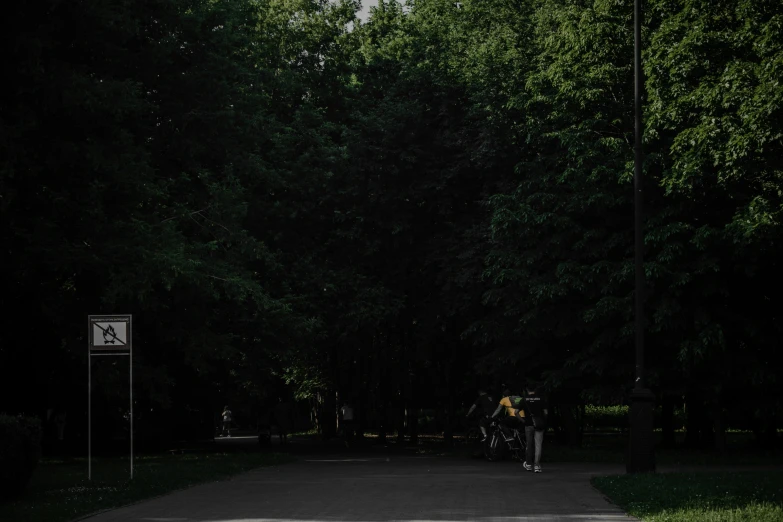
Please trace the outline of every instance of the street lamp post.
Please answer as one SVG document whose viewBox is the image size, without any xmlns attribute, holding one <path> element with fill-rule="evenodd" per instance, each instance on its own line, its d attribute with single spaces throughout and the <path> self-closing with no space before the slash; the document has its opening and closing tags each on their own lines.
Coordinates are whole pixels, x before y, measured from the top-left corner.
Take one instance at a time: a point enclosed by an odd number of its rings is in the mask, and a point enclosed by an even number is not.
<svg viewBox="0 0 783 522">
<path fill-rule="evenodd" d="M 644 241 L 642 143 L 642 106 L 643 76 L 641 56 L 641 23 L 642 17 L 641 0 L 634 0 L 634 61 L 635 83 L 635 154 L 634 177 L 635 233 L 635 326 L 636 374 L 635 385 L 631 395 L 630 420 L 630 436 L 628 456 L 626 460 L 626 469 L 628 473 L 651 472 L 655 470 L 653 431 L 653 408 L 654 394 L 645 386 L 644 369 L 644 311 L 645 277 L 643 262 Z"/>
</svg>

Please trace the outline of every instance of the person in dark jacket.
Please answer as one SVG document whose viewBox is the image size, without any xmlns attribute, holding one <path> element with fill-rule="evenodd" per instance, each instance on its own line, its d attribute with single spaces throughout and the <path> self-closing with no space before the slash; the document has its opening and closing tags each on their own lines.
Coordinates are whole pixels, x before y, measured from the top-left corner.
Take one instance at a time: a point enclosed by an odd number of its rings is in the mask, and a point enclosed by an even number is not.
<svg viewBox="0 0 783 522">
<path fill-rule="evenodd" d="M 468 418 L 476 410 L 479 416 L 478 424 L 483 436 L 483 440 L 485 440 L 487 436 L 487 428 L 489 424 L 489 417 L 494 410 L 495 404 L 491 396 L 489 396 L 485 390 L 479 390 L 479 394 L 466 415 Z"/>
<path fill-rule="evenodd" d="M 526 415 L 525 417 L 526 451 L 526 459 L 523 465 L 526 470 L 541 474 L 542 470 L 540 463 L 542 452 L 542 447 L 548 413 L 548 406 L 546 401 L 538 392 L 535 383 L 529 382 L 527 385 L 527 395 L 524 402 Z"/>
<path fill-rule="evenodd" d="M 281 445 L 288 443 L 288 436 L 293 430 L 293 407 L 291 403 L 280 398 L 278 403 L 275 407 L 274 414 L 278 430 L 278 433 Z"/>
<path fill-rule="evenodd" d="M 227 433 L 227 435 L 230 439 L 231 436 L 230 431 L 232 419 L 232 413 L 228 406 L 226 405 L 221 415 L 222 419 L 222 423 L 223 429 L 221 433 L 221 437 L 222 436 Z"/>
</svg>

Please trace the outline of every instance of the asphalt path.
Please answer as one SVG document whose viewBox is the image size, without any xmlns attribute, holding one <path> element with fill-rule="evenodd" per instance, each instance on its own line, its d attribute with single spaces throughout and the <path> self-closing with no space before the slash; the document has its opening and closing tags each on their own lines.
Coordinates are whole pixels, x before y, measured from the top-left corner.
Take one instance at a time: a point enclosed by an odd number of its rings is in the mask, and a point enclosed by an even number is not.
<svg viewBox="0 0 783 522">
<path fill-rule="evenodd" d="M 509 461 L 493 463 L 478 459 L 461 459 L 450 457 L 404 455 L 380 455 L 376 453 L 336 452 L 332 454 L 302 454 L 295 463 L 259 469 L 236 476 L 229 480 L 201 485 L 90 517 L 88 522 L 225 522 L 394 521 L 569 521 L 636 521 L 607 501 L 589 482 L 591 476 L 624 473 L 620 465 L 557 463 L 544 466 L 544 472 L 539 474 L 524 471 L 519 463 Z"/>
</svg>

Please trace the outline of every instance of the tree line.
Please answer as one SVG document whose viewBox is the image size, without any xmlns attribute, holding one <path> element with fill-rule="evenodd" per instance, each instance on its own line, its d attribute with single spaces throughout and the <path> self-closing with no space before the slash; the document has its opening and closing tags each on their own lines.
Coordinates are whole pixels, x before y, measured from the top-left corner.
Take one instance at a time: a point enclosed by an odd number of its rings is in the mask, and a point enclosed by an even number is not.
<svg viewBox="0 0 783 522">
<path fill-rule="evenodd" d="M 356 404 L 360 422 L 382 433 L 416 438 L 421 408 L 437 409 L 447 438 L 477 387 L 537 380 L 550 392 L 565 433 L 577 444 L 580 404 L 621 404 L 633 381 L 633 4 L 632 0 L 414 0 L 406 6 L 385 0 L 361 23 L 356 0 L 36 0 L 6 7 L 11 25 L 3 37 L 10 61 L 0 103 L 0 184 L 3 242 L 2 410 L 37 412 L 63 402 L 78 420 L 86 392 L 86 314 L 133 313 L 139 425 L 175 428 L 160 419 L 209 418 L 230 400 L 258 407 L 288 392 L 310 404 L 314 421 L 325 435 L 333 434 L 336 402 L 348 398 Z M 646 0 L 644 10 L 647 378 L 658 398 L 665 443 L 674 443 L 674 409 L 686 404 L 688 444 L 722 446 L 726 426 L 753 428 L 761 441 L 773 442 L 780 417 L 779 371 L 771 361 L 781 335 L 781 211 L 783 207 L 783 5 L 773 0 Z M 115 419 L 127 367 L 102 361 L 93 392 Z"/>
</svg>

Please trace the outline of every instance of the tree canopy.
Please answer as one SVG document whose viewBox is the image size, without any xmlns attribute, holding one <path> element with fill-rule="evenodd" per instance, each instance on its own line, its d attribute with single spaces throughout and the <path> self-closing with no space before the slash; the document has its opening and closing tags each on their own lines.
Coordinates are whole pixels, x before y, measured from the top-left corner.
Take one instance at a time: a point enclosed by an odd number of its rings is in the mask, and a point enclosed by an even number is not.
<svg viewBox="0 0 783 522">
<path fill-rule="evenodd" d="M 329 434 L 336 395 L 358 402 L 360 420 L 382 431 L 415 434 L 419 408 L 441 409 L 446 433 L 455 425 L 454 412 L 479 387 L 538 380 L 562 406 L 623 400 L 633 380 L 633 2 L 629 0 L 448 0 L 380 1 L 365 23 L 358 19 L 359 1 L 295 0 L 39 0 L 6 6 L 10 78 L 0 99 L 0 225 L 3 235 L 3 321 L 0 364 L 5 410 L 41 410 L 63 401 L 78 411 L 85 392 L 86 316 L 91 313 L 133 313 L 140 413 L 208 411 L 234 399 L 257 405 L 284 393 L 309 400 L 320 429 Z M 772 362 L 780 335 L 783 186 L 783 4 L 772 0 L 647 0 L 643 32 L 648 376 L 657 395 L 730 410 L 728 388 L 746 387 L 757 406 L 742 423 L 780 418 L 779 372 Z M 117 389 L 123 370 L 111 365 L 96 375 L 98 392 Z M 693 423 L 689 435 L 712 429 Z M 18 398 L 20 379 L 30 391 Z"/>
</svg>

